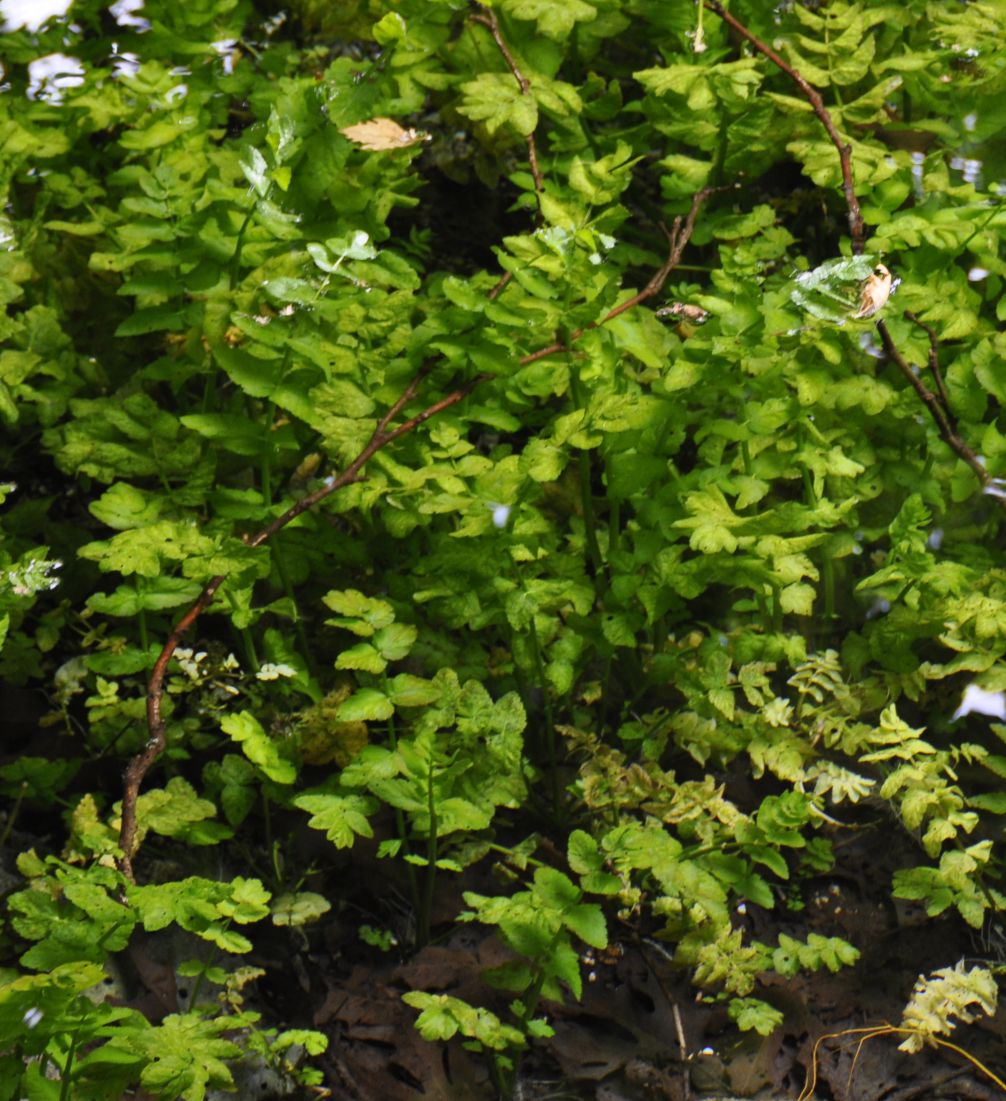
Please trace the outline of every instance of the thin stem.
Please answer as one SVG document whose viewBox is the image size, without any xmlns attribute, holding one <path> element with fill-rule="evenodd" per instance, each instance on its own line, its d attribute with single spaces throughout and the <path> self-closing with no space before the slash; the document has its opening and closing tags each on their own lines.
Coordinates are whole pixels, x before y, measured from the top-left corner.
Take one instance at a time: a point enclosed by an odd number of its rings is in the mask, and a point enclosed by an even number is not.
<svg viewBox="0 0 1006 1101">
<path fill-rule="evenodd" d="M 77 1036 L 75 1034 L 71 1037 L 65 1061 L 61 1071 L 60 1101 L 70 1101 L 71 1072 L 75 1056 L 75 1052 L 77 1043 Z"/>
<path fill-rule="evenodd" d="M 427 843 L 427 865 L 422 904 L 419 915 L 418 944 L 421 948 L 430 942 L 431 918 L 435 887 L 438 853 L 438 824 L 435 793 L 435 763 L 430 759 L 427 780 L 427 809 L 429 820 Z"/>
<path fill-rule="evenodd" d="M 556 736 L 552 704 L 545 672 L 542 654 L 533 614 L 529 626 L 529 635 L 535 669 L 544 700 L 546 727 L 546 748 L 550 777 L 550 787 L 554 814 L 558 817 L 559 807 L 559 794 L 557 760 Z"/>
<path fill-rule="evenodd" d="M 272 544 L 272 556 L 284 594 L 293 606 L 295 612 L 294 621 L 294 627 L 301 652 L 308 670 L 312 676 L 316 675 L 316 667 L 313 658 L 313 652 L 304 625 L 304 621 L 297 605 L 296 598 L 290 578 L 285 555 L 283 551 L 283 542 L 278 533 Z"/>
<path fill-rule="evenodd" d="M 413 912 L 418 915 L 421 909 L 421 904 L 415 867 L 411 862 L 406 861 L 405 864 L 409 887 L 410 902 L 413 908 Z M 396 828 L 396 835 L 400 842 L 402 855 L 406 855 L 409 851 L 408 838 L 404 813 L 400 807 L 395 807 L 394 812 Z M 393 713 L 387 720 L 389 743 L 393 752 L 397 752 L 398 744 L 397 733 Z M 382 675 L 383 682 L 382 687 L 386 696 L 391 696 L 386 670 Z"/>
<path fill-rule="evenodd" d="M 585 333 L 596 329 L 659 293 L 671 272 L 677 267 L 684 250 L 692 235 L 698 214 L 705 201 L 718 188 L 705 188 L 694 194 L 690 210 L 685 219 L 676 218 L 670 231 L 662 227 L 668 242 L 668 254 L 664 263 L 642 290 L 610 310 L 599 320 L 572 331 L 567 341 L 571 345 Z M 567 350 L 568 344 L 561 342 L 556 342 L 520 359 L 518 363 L 522 366 Z"/>
<path fill-rule="evenodd" d="M 19 787 L 18 792 L 13 806 L 8 813 L 7 818 L 0 840 L 0 852 L 2 852 L 6 845 L 28 790 L 28 782 L 23 780 Z"/>
<path fill-rule="evenodd" d="M 578 457 L 580 498 L 583 517 L 586 549 L 595 580 L 602 585 L 604 581 L 604 564 L 597 536 L 593 501 L 591 455 L 587 449 L 581 449 Z M 569 364 L 571 394 L 576 409 L 583 410 L 585 406 L 582 386 L 575 365 Z"/>
<path fill-rule="evenodd" d="M 905 310 L 905 317 L 925 331 L 929 339 L 930 345 L 928 364 L 938 390 L 941 402 L 950 422 L 954 423 L 949 396 L 944 384 L 938 358 L 939 341 L 933 328 L 919 319 L 911 310 Z"/>
<path fill-rule="evenodd" d="M 705 0 L 705 7 L 717 15 L 790 78 L 798 86 L 822 124 L 839 155 L 843 180 L 843 190 L 848 211 L 848 218 L 853 252 L 858 255 L 863 252 L 865 229 L 861 211 L 855 189 L 851 159 L 853 147 L 842 139 L 819 93 L 801 74 L 729 12 L 718 0 Z"/>
<path fill-rule="evenodd" d="M 480 13 L 471 16 L 472 21 L 487 27 L 507 65 L 518 84 L 522 96 L 531 96 L 531 85 L 520 69 L 502 34 L 496 13 L 492 9 L 480 6 Z M 535 138 L 533 131 L 524 137 L 528 150 L 529 166 L 534 183 L 536 199 L 540 214 L 541 206 L 541 195 L 544 190 L 544 183 L 539 167 Z"/>
<path fill-rule="evenodd" d="M 916 392 L 929 412 L 937 427 L 939 435 L 970 468 L 985 490 L 992 485 L 993 479 L 974 451 L 957 432 L 954 423 L 938 397 L 924 385 L 921 379 L 906 361 L 892 339 L 885 322 L 881 319 L 875 323 L 887 354 Z M 1000 507 L 1006 509 L 1006 499 L 994 493 Z"/>
</svg>

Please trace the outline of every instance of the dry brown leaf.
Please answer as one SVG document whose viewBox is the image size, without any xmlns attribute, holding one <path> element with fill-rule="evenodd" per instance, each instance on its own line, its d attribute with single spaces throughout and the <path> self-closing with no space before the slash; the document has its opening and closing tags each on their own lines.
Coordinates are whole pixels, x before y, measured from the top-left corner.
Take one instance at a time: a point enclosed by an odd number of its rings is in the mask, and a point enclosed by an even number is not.
<svg viewBox="0 0 1006 1101">
<path fill-rule="evenodd" d="M 423 141 L 430 140 L 430 135 L 422 131 L 404 128 L 391 118 L 379 117 L 350 126 L 341 128 L 340 132 L 346 137 L 370 151 L 383 151 L 406 148 Z"/>
</svg>

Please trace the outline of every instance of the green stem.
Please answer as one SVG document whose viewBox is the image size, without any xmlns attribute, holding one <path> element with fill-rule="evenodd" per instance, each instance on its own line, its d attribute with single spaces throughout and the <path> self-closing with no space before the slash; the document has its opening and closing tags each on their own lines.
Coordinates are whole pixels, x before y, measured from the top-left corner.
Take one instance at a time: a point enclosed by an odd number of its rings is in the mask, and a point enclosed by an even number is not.
<svg viewBox="0 0 1006 1101">
<path fill-rule="evenodd" d="M 822 563 L 821 575 L 824 598 L 824 612 L 826 620 L 832 621 L 837 617 L 836 598 L 836 572 L 835 561 L 831 555 L 827 554 Z"/>
<path fill-rule="evenodd" d="M 141 608 L 139 612 L 137 621 L 140 635 L 141 647 L 145 653 L 149 647 L 149 634 L 147 618 L 145 609 Z"/>
<path fill-rule="evenodd" d="M 536 672 L 541 690 L 544 696 L 546 727 L 546 748 L 550 778 L 550 785 L 553 813 L 558 817 L 559 809 L 559 794 L 556 739 L 553 710 L 534 618 L 532 614 L 529 626 L 529 635 Z"/>
<path fill-rule="evenodd" d="M 610 561 L 612 554 L 620 549 L 621 530 L 621 501 L 609 496 L 609 521 L 608 556 Z"/>
<path fill-rule="evenodd" d="M 499 844 L 490 842 L 486 845 L 489 851 L 497 852 L 506 856 L 513 856 L 513 849 Z M 522 858 L 526 864 L 538 867 L 548 867 L 550 866 L 547 862 L 528 856 Z"/>
<path fill-rule="evenodd" d="M 240 634 L 245 654 L 246 663 L 252 672 L 256 672 L 260 669 L 260 664 L 257 653 L 254 638 L 249 628 L 245 627 L 240 629 Z"/>
<path fill-rule="evenodd" d="M 234 253 L 231 262 L 229 275 L 231 288 L 236 288 L 238 281 L 244 238 L 255 212 L 254 204 L 246 215 L 237 235 Z"/>
<path fill-rule="evenodd" d="M 27 781 L 22 781 L 17 794 L 14 805 L 9 812 L 7 818 L 2 835 L 0 835 L 0 853 L 5 847 L 23 802 L 28 790 L 28 785 Z"/>
<path fill-rule="evenodd" d="M 309 672 L 314 678 L 318 674 L 313 657 L 313 651 L 306 633 L 303 620 L 298 608 L 282 547 L 281 533 L 276 533 L 271 543 L 271 553 L 284 594 L 293 606 L 295 610 L 294 627 L 301 652 Z"/>
<path fill-rule="evenodd" d="M 536 1010 L 544 984 L 546 976 L 543 969 L 538 972 L 534 981 L 528 989 L 522 1000 L 524 1011 L 523 1022 L 528 1022 Z M 550 944 L 545 958 L 551 958 L 559 939 L 557 936 Z"/>
<path fill-rule="evenodd" d="M 603 581 L 604 564 L 597 538 L 591 483 L 592 477 L 590 451 L 580 450 L 578 459 L 580 492 L 585 535 L 586 548 L 595 578 L 599 582 Z M 585 408 L 585 395 L 574 363 L 569 362 L 570 392 L 576 409 L 581 410 Z"/>
<path fill-rule="evenodd" d="M 74 1035 L 70 1042 L 65 1062 L 62 1068 L 61 1073 L 60 1101 L 69 1101 L 70 1097 L 70 1077 L 75 1056 L 75 1052 L 77 1041 L 76 1035 Z"/>
<path fill-rule="evenodd" d="M 261 793 L 263 809 L 263 827 L 266 846 L 271 854 L 273 838 L 272 836 L 271 821 L 270 800 L 264 789 Z"/>
<path fill-rule="evenodd" d="M 421 904 L 415 867 L 407 861 L 405 865 L 409 886 L 410 902 L 414 913 L 419 916 L 421 909 Z M 396 828 L 396 834 L 401 846 L 400 851 L 403 857 L 408 853 L 408 839 L 404 814 L 401 808 L 396 807 L 394 813 Z M 394 714 L 388 718 L 388 727 L 389 743 L 393 752 L 397 751 L 398 742 Z M 383 689 L 386 696 L 390 696 L 386 670 L 382 675 Z"/>
<path fill-rule="evenodd" d="M 438 858 L 438 842 L 437 831 L 438 825 L 435 792 L 435 764 L 430 760 L 427 781 L 427 808 L 429 820 L 427 843 L 427 866 L 423 898 L 419 916 L 418 945 L 422 947 L 429 943 L 431 917 L 435 890 L 436 872 L 436 862 Z"/>
<path fill-rule="evenodd" d="M 203 968 L 196 976 L 189 999 L 189 1008 L 192 1009 L 198 1004 L 198 997 L 201 992 L 201 988 L 205 978 L 206 973 L 215 963 L 220 953 L 216 945 L 211 946 Z M 230 922 L 225 922 L 225 928 L 229 926 Z"/>
</svg>

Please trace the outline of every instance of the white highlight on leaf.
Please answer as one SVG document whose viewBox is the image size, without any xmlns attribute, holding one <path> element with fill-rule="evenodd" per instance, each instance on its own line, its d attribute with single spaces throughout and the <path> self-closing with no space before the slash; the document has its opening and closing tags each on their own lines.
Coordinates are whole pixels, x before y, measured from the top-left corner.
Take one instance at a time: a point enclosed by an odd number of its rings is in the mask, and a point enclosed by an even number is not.
<svg viewBox="0 0 1006 1101">
<path fill-rule="evenodd" d="M 952 716 L 954 721 L 971 713 L 975 713 L 1006 720 L 1006 693 L 999 691 L 992 691 L 984 689 L 973 683 L 966 687 L 961 703 Z"/>
<path fill-rule="evenodd" d="M 923 183 L 923 167 L 925 159 L 924 154 L 920 152 L 913 152 L 911 155 L 912 167 L 911 171 L 916 198 L 922 200 L 925 196 L 925 189 Z"/>
<path fill-rule="evenodd" d="M 237 53 L 238 43 L 236 39 L 227 39 L 214 42 L 210 45 L 222 60 L 224 72 L 229 75 L 233 72 Z"/>
<path fill-rule="evenodd" d="M 501 529 L 505 527 L 508 521 L 511 510 L 511 506 L 500 504 L 495 504 L 491 506 L 493 523 L 496 527 Z"/>
<path fill-rule="evenodd" d="M 38 31 L 49 19 L 65 15 L 69 8 L 72 0 L 0 0 L 0 13 L 3 17 L 3 30 L 10 31 L 23 27 L 31 31 Z"/>
<path fill-rule="evenodd" d="M 78 59 L 62 53 L 53 53 L 37 59 L 28 65 L 29 79 L 27 98 L 41 100 L 51 103 L 60 103 L 63 99 L 62 89 L 78 86 L 84 83 L 84 67 Z"/>
<path fill-rule="evenodd" d="M 963 178 L 965 182 L 973 185 L 977 183 L 983 164 L 981 160 L 973 158 L 954 157 L 950 160 L 951 168 L 961 171 Z"/>
<path fill-rule="evenodd" d="M 49 560 L 32 558 L 25 564 L 18 564 L 1 576 L 16 596 L 31 596 L 43 591 L 52 591 L 58 587 L 60 579 L 50 576 L 50 572 L 60 569 L 63 564 L 60 559 Z"/>
<path fill-rule="evenodd" d="M 151 24 L 148 20 L 136 14 L 141 11 L 144 5 L 144 0 L 117 0 L 109 8 L 109 12 L 116 20 L 120 26 L 131 27 L 141 30 L 149 30 Z"/>
</svg>

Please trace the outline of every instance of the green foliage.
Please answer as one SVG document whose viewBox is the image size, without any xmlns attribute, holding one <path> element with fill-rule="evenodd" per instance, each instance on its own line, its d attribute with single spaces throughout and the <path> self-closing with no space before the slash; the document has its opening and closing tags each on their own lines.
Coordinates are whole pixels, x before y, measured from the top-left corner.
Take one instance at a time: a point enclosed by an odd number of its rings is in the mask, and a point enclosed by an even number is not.
<svg viewBox="0 0 1006 1101">
<path fill-rule="evenodd" d="M 411 992 L 403 995 L 403 1001 L 421 1011 L 415 1025 L 426 1040 L 447 1040 L 458 1033 L 473 1040 L 482 1047 L 498 1051 L 510 1046 L 518 1046 L 524 1044 L 524 1037 L 518 1030 L 501 1022 L 496 1016 L 486 1009 L 477 1009 L 458 999 L 448 995 L 435 995 L 418 992 Z"/>
<path fill-rule="evenodd" d="M 1002 910 L 1003 725 L 951 717 L 964 688 L 1006 692 L 1006 578 L 1000 555 L 1006 451 L 1002 234 L 1004 20 L 993 4 L 732 4 L 730 10 L 818 89 L 848 154 L 866 230 L 852 240 L 839 152 L 790 78 L 701 7 L 620 0 L 504 0 L 484 10 L 422 0 L 297 7 L 286 30 L 253 0 L 146 1 L 144 29 L 115 28 L 98 0 L 76 0 L 71 19 L 4 33 L 0 392 L 4 484 L 0 488 L 0 679 L 50 703 L 45 727 L 71 736 L 0 766 L 0 789 L 21 809 L 68 812 L 53 852 L 22 854 L 6 920 L 21 968 L 0 990 L 1 1056 L 27 1096 L 113 1097 L 138 1084 L 158 1098 L 196 1098 L 232 1082 L 228 1062 L 244 1049 L 280 1063 L 315 1037 L 257 1027 L 234 978 L 229 1012 L 173 1015 L 157 1026 L 83 996 L 134 933 L 178 927 L 227 952 L 251 951 L 245 925 L 307 926 L 340 900 L 307 890 L 294 832 L 305 822 L 342 850 L 378 835 L 377 857 L 403 861 L 418 944 L 430 941 L 438 889 L 493 853 L 511 886 L 495 897 L 467 891 L 464 919 L 495 928 L 515 955 L 489 980 L 516 993 L 511 1023 L 445 994 L 408 993 L 426 1037 L 459 1036 L 491 1053 L 502 1089 L 511 1056 L 548 1031 L 538 1003 L 581 996 L 580 941 L 599 949 L 630 920 L 656 934 L 743 1029 L 771 1032 L 780 1013 L 757 996 L 760 976 L 849 965 L 858 949 L 835 937 L 781 934 L 776 947 L 745 940 L 735 908 L 796 906 L 806 877 L 829 870 L 844 826 L 879 820 L 902 841 L 891 891 L 978 927 Z M 122 764 L 149 739 L 147 680 L 176 621 L 209 584 L 214 591 L 168 665 L 161 703 L 166 746 L 137 803 L 137 885 L 115 872 L 123 807 L 115 801 Z M 889 336 L 975 462 L 966 463 L 875 337 L 876 319 L 852 322 L 859 283 L 879 261 L 901 280 L 881 314 Z M 995 1002 L 987 977 L 938 972 L 957 1017 Z M 30 87 L 29 65 L 58 51 L 79 62 L 79 79 Z M 686 246 L 658 299 L 633 297 L 666 259 L 665 225 Z M 347 469 L 352 479 L 264 539 L 259 533 Z M 249 874 L 212 880 L 194 853 L 215 845 Z M 377 147 L 353 138 L 355 125 L 396 122 L 406 137 Z M 929 993 L 910 1027 L 946 1033 Z M 388 949 L 391 936 L 364 926 L 366 942 Z"/>
</svg>

